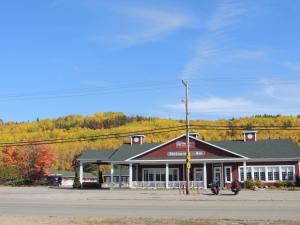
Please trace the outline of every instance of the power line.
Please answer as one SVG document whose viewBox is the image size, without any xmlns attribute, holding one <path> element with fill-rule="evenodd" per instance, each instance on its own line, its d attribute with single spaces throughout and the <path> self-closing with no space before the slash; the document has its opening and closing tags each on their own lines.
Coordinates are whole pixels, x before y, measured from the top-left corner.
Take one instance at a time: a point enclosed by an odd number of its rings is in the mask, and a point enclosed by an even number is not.
<svg viewBox="0 0 300 225">
<path fill-rule="evenodd" d="M 147 130 L 137 131 L 122 133 L 118 133 L 102 135 L 92 136 L 79 137 L 75 138 L 57 139 L 46 140 L 34 141 L 30 141 L 12 142 L 8 142 L 4 143 L 4 142 L 0 143 L 0 147 L 17 146 L 35 145 L 52 144 L 66 143 L 75 142 L 88 141 L 92 141 L 104 139 L 121 138 L 131 136 L 134 134 L 138 133 L 147 134 L 155 134 L 169 132 L 184 130 L 184 126 L 178 126 L 174 127 L 170 127 L 155 129 Z"/>
<path fill-rule="evenodd" d="M 130 132 L 117 133 L 107 134 L 100 135 L 86 136 L 79 137 L 65 138 L 51 139 L 39 141 L 34 141 L 37 142 L 43 142 L 54 141 L 69 140 L 91 138 L 95 138 L 107 136 L 119 135 L 128 134 L 134 134 L 146 132 L 157 131 L 161 130 L 172 129 L 182 127 L 184 127 L 184 125 L 180 125 L 178 126 L 165 127 L 154 129 L 141 130 Z M 2 144 L 9 144 L 11 143 L 0 142 L 0 146 Z M 23 141 L 19 142 L 17 143 L 26 143 L 29 141 Z"/>
<path fill-rule="evenodd" d="M 155 81 L 141 82 L 121 83 L 118 85 L 107 85 L 74 89 L 66 89 L 50 90 L 25 93 L 11 93 L 4 95 L 0 95 L 0 101 L 16 100 L 33 99 L 49 99 L 67 97 L 78 97 L 94 95 L 99 94 L 107 94 L 127 91 L 128 92 L 134 92 L 155 91 L 153 90 L 162 91 L 168 89 L 174 89 L 179 87 L 180 85 L 171 83 L 179 81 L 176 79 L 169 79 L 171 80 Z M 250 86 L 259 84 L 259 81 L 254 77 L 245 77 L 237 79 L 233 79 L 232 77 L 220 76 L 215 76 L 211 78 L 198 78 L 192 81 L 192 86 L 210 87 L 207 85 L 213 84 L 215 85 L 219 83 L 223 86 L 242 85 Z M 297 85 L 297 82 L 300 82 L 300 77 L 291 78 L 287 79 L 283 79 L 279 77 L 272 77 L 272 82 L 275 82 L 275 85 L 280 85 L 284 83 L 293 85 Z M 264 83 L 260 83 L 262 85 Z"/>
<path fill-rule="evenodd" d="M 257 128 L 259 129 L 254 128 L 255 130 L 266 131 L 270 131 L 274 130 L 273 131 L 277 130 L 286 131 L 300 131 L 300 127 L 299 129 L 294 128 L 288 129 L 290 128 Z M 227 128 L 201 128 L 201 127 L 197 129 L 202 130 L 245 130 L 245 128 L 233 128 L 235 129 Z"/>
<path fill-rule="evenodd" d="M 138 92 L 157 91 L 161 91 L 169 89 L 173 89 L 178 88 L 178 85 L 168 85 L 144 86 L 140 86 L 134 87 L 130 86 L 124 87 L 122 88 L 118 87 L 110 89 L 102 89 L 100 90 L 96 89 L 87 91 L 83 91 L 62 93 L 53 93 L 49 94 L 29 95 L 23 94 L 25 95 L 4 96 L 6 98 L 1 98 L 1 95 L 0 97 L 0 101 L 19 100 L 23 100 L 28 99 L 32 100 L 39 99 L 52 99 L 74 97 L 81 97 L 94 95 L 101 94 L 101 95 L 122 92 Z"/>
<path fill-rule="evenodd" d="M 31 140 L 16 142 L 0 142 L 0 147 L 17 146 L 37 145 L 50 144 L 58 144 L 75 142 L 88 141 L 92 141 L 106 139 L 119 138 L 128 137 L 138 133 L 143 134 L 154 134 L 165 133 L 170 132 L 181 131 L 185 130 L 185 125 L 180 125 L 178 126 L 166 127 L 155 129 L 142 130 L 126 132 L 98 135 L 78 137 L 68 138 L 61 138 L 53 139 L 39 140 L 37 141 Z M 200 130 L 215 130 L 222 131 L 241 130 L 245 130 L 245 126 L 230 126 L 208 125 L 195 125 L 191 124 L 190 126 L 195 129 Z M 292 126 L 288 127 L 280 126 L 252 126 L 252 130 L 253 129 L 264 131 L 272 131 L 276 130 L 289 131 L 300 131 L 300 126 Z"/>
<path fill-rule="evenodd" d="M 248 124 L 244 125 L 229 125 L 231 124 L 225 125 L 204 125 L 196 124 L 192 124 L 189 126 L 193 126 L 209 128 L 230 128 L 241 128 L 245 129 L 245 127 L 249 126 Z M 300 130 L 300 126 L 296 126 L 292 125 L 288 126 L 282 126 L 266 125 L 263 126 L 261 125 L 255 126 L 257 125 L 251 125 L 252 128 L 259 128 L 257 129 L 266 128 L 273 128 L 284 129 L 295 128 L 299 128 Z"/>
</svg>

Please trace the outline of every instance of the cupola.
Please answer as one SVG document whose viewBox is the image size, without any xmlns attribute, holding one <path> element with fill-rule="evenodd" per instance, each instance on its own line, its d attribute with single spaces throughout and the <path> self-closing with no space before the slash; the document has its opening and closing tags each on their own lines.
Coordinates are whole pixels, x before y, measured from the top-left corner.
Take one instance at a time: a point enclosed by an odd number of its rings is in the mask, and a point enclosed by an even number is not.
<svg viewBox="0 0 300 225">
<path fill-rule="evenodd" d="M 244 141 L 244 142 L 255 141 L 253 142 L 257 141 L 257 131 L 249 130 L 245 131 L 243 131 Z"/>
<path fill-rule="evenodd" d="M 188 134 L 190 135 L 188 136 L 198 139 L 199 135 L 199 133 L 193 132 L 192 132 Z"/>
<path fill-rule="evenodd" d="M 135 134 L 137 135 L 132 135 L 131 140 L 131 145 L 138 144 L 142 144 L 144 143 L 145 135 Z"/>
</svg>

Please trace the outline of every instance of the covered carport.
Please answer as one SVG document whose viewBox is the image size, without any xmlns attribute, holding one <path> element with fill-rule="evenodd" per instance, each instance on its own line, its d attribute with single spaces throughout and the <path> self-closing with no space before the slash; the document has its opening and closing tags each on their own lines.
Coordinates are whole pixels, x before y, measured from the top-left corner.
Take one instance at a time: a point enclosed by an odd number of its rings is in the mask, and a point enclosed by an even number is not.
<svg viewBox="0 0 300 225">
<path fill-rule="evenodd" d="M 83 182 L 84 174 L 84 165 L 89 164 L 93 164 L 97 165 L 97 182 L 100 188 L 101 186 L 101 179 L 102 181 L 101 172 L 101 166 L 104 165 L 108 165 L 110 164 L 106 162 L 109 158 L 114 152 L 114 150 L 88 150 L 84 152 L 79 156 L 78 156 L 76 160 L 79 162 L 79 179 L 81 187 L 82 189 L 84 184 Z"/>
</svg>

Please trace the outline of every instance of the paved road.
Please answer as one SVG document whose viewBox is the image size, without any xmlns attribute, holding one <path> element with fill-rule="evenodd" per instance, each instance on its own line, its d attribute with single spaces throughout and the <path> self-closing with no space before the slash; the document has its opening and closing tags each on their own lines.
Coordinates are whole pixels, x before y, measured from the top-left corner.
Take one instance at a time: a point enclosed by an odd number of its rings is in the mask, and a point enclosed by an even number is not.
<svg viewBox="0 0 300 225">
<path fill-rule="evenodd" d="M 163 190 L 82 190 L 50 189 L 41 187 L 27 188 L 18 188 L 0 187 L 0 215 L 13 216 L 61 216 L 98 218 L 127 217 L 177 218 L 230 219 L 259 219 L 270 220 L 300 220 L 300 191 L 243 191 L 237 196 L 232 195 L 227 191 L 223 191 L 221 196 L 213 196 L 207 191 L 199 193 L 195 192 L 188 196 L 181 194 L 176 190 L 167 191 Z"/>
</svg>

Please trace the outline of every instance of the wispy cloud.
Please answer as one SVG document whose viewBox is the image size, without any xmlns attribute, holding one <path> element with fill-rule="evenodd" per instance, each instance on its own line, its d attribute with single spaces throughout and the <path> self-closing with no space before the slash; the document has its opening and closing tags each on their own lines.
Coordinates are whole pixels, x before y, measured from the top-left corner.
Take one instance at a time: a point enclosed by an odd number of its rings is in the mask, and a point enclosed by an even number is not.
<svg viewBox="0 0 300 225">
<path fill-rule="evenodd" d="M 188 79 L 192 78 L 200 69 L 208 63 L 213 62 L 216 56 L 222 58 L 229 49 L 229 43 L 231 42 L 231 38 L 228 34 L 228 29 L 239 23 L 241 17 L 245 12 L 245 6 L 240 2 L 234 1 L 230 1 L 222 0 L 217 6 L 215 11 L 210 18 L 207 23 L 206 31 L 204 35 L 198 40 L 196 44 L 195 49 L 193 56 L 185 65 L 181 74 L 181 78 Z"/>
<path fill-rule="evenodd" d="M 287 67 L 290 69 L 295 71 L 300 72 L 300 63 L 288 62 L 286 62 L 285 65 Z"/>
<path fill-rule="evenodd" d="M 269 80 L 263 79 L 262 78 L 259 82 L 263 87 L 263 93 L 270 97 L 274 97 L 274 91 L 275 93 L 276 86 L 273 85 L 275 84 L 272 84 Z"/>
<path fill-rule="evenodd" d="M 224 1 L 220 2 L 211 18 L 208 22 L 208 28 L 211 30 L 220 30 L 234 25 L 239 22 L 239 19 L 237 19 L 245 13 L 245 8 L 242 2 L 239 2 L 230 0 L 228 1 Z"/>
<path fill-rule="evenodd" d="M 266 55 L 264 51 L 260 50 L 241 50 L 239 51 L 233 52 L 229 58 L 233 60 L 258 60 L 263 59 Z"/>
<path fill-rule="evenodd" d="M 209 62 L 209 59 L 217 55 L 220 50 L 216 48 L 212 42 L 208 40 L 204 41 L 199 41 L 195 47 L 195 49 L 194 56 L 186 63 L 182 72 L 181 77 L 184 79 L 189 79 L 195 74 L 200 71 L 201 67 L 205 64 Z"/>
<path fill-rule="evenodd" d="M 252 109 L 255 108 L 256 104 L 251 101 L 241 98 L 223 98 L 211 96 L 211 97 L 199 99 L 197 100 L 193 100 L 189 102 L 189 106 L 192 113 L 199 113 L 206 114 L 211 113 L 215 115 L 223 115 L 223 114 L 235 112 L 246 113 Z M 176 104 L 169 104 L 164 106 L 167 108 L 173 110 L 179 111 L 183 111 L 184 107 L 182 103 L 178 103 Z"/>
<path fill-rule="evenodd" d="M 300 88 L 299 90 L 300 79 L 288 79 L 284 80 L 280 79 L 273 79 L 271 80 L 263 79 L 260 81 L 260 85 L 261 83 L 263 89 L 263 93 L 267 96 L 277 100 L 278 101 L 280 101 L 280 103 L 285 102 L 291 102 L 299 104 L 300 100 L 298 96 L 300 95 Z"/>
<path fill-rule="evenodd" d="M 198 99 L 190 101 L 190 105 L 191 117 L 196 116 L 203 115 L 212 117 L 216 116 L 219 117 L 221 116 L 225 118 L 234 117 L 245 116 L 249 116 L 265 114 L 274 114 L 295 115 L 299 112 L 300 108 L 296 106 L 289 104 L 282 104 L 278 105 L 278 102 L 274 102 L 262 103 L 244 98 L 220 97 L 212 96 L 207 98 Z M 168 104 L 164 106 L 167 110 L 171 112 L 174 117 L 178 117 L 178 115 L 184 112 L 184 105 L 181 103 L 176 103 L 174 104 Z"/>
<path fill-rule="evenodd" d="M 123 9 L 123 13 L 124 13 L 129 17 L 133 18 L 140 23 L 143 23 L 143 27 L 141 30 L 134 32 L 130 32 L 116 35 L 113 39 L 121 43 L 129 46 L 143 43 L 157 41 L 162 39 L 174 32 L 189 26 L 192 24 L 192 20 L 191 16 L 185 13 L 181 12 L 170 12 L 161 10 L 141 8 L 130 8 L 128 9 Z"/>
</svg>

